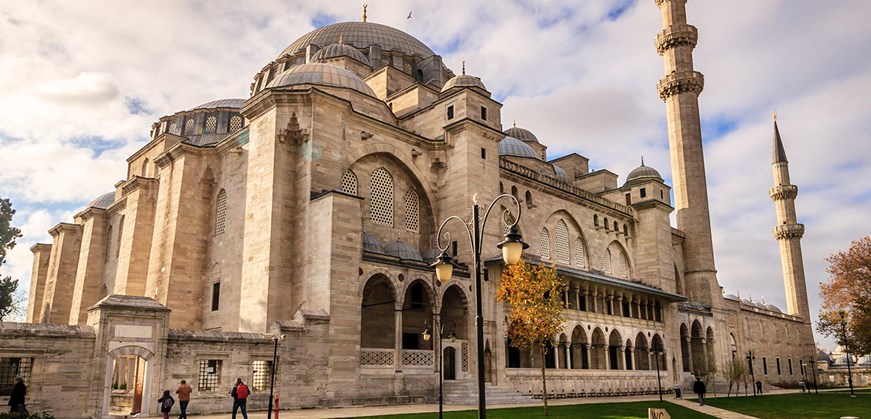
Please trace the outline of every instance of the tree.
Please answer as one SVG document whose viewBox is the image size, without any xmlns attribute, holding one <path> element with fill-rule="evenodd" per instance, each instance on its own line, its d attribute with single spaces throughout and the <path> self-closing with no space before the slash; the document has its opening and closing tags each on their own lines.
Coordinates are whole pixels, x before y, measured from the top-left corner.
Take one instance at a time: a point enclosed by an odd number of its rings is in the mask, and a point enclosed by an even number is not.
<svg viewBox="0 0 871 419">
<path fill-rule="evenodd" d="M 543 361 L 548 353 L 551 341 L 563 328 L 562 314 L 564 307 L 563 294 L 566 288 L 566 281 L 559 277 L 555 268 L 542 265 L 534 266 L 521 261 L 516 264 L 508 266 L 503 272 L 500 285 L 495 298 L 510 305 L 508 316 L 508 335 L 512 346 L 525 350 L 538 349 Z M 541 370 L 542 388 L 542 396 L 544 404 L 544 416 L 548 415 L 545 362 L 542 362 Z"/>
<path fill-rule="evenodd" d="M 744 384 L 746 390 L 747 379 L 749 376 L 749 370 L 747 364 L 740 360 L 729 360 L 724 364 L 722 373 L 729 383 L 729 388 L 727 393 L 727 397 L 731 395 L 731 390 L 734 383 L 736 390 L 736 397 L 740 388 L 740 384 Z"/>
<path fill-rule="evenodd" d="M 14 247 L 18 238 L 22 237 L 19 229 L 11 226 L 12 217 L 15 213 L 9 198 L 0 198 L 0 266 L 5 263 L 7 251 Z M 15 293 L 18 287 L 18 280 L 14 280 L 9 276 L 0 278 L 0 322 L 5 317 L 15 311 Z"/>
<path fill-rule="evenodd" d="M 871 323 L 871 236 L 866 236 L 851 243 L 851 247 L 846 251 L 833 254 L 826 259 L 830 264 L 826 271 L 830 274 L 829 282 L 821 284 L 820 294 L 823 302 L 817 329 L 823 335 L 835 337 L 840 345 L 848 344 L 851 353 L 871 353 L 871 328 L 866 326 Z"/>
</svg>

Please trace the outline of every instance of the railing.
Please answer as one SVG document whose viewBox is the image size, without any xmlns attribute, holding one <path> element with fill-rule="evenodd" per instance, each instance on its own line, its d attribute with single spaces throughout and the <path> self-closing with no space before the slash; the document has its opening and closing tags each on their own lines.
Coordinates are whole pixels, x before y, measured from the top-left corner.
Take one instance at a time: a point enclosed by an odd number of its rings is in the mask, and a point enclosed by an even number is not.
<svg viewBox="0 0 871 419">
<path fill-rule="evenodd" d="M 395 350 L 391 349 L 383 349 L 368 348 L 360 350 L 360 366 L 388 366 L 392 367 L 394 364 Z"/>
<path fill-rule="evenodd" d="M 419 367 L 434 367 L 434 352 L 431 350 L 402 350 L 402 366 Z"/>
<path fill-rule="evenodd" d="M 547 385 L 549 397 L 563 398 L 568 397 L 586 397 L 657 394 L 658 388 L 656 371 L 640 370 L 605 370 L 547 369 Z M 520 393 L 535 396 L 541 393 L 541 372 L 537 367 L 527 369 L 507 369 L 506 376 L 511 387 Z M 663 392 L 670 392 L 673 385 L 667 371 L 661 371 L 661 383 Z"/>
</svg>

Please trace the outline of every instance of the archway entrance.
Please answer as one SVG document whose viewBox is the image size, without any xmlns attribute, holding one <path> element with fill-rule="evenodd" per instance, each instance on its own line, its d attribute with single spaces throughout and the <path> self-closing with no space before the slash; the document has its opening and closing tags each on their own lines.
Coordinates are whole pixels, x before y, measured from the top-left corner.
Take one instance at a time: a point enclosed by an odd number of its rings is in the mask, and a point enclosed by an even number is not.
<svg viewBox="0 0 871 419">
<path fill-rule="evenodd" d="M 443 376 L 444 380 L 456 380 L 456 352 L 455 348 L 451 347 L 445 347 L 443 353 L 444 357 L 443 362 Z"/>
<path fill-rule="evenodd" d="M 134 415 L 142 412 L 142 403 L 144 376 L 146 360 L 138 355 L 124 355 L 116 358 L 112 361 L 112 377 L 111 392 L 109 408 L 109 413 L 113 415 Z"/>
</svg>

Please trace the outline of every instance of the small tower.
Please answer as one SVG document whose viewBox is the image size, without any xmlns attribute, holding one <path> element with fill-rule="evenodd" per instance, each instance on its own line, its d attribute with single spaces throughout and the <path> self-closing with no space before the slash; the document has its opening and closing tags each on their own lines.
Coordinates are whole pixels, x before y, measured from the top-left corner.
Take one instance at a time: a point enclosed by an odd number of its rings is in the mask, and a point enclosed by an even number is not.
<svg viewBox="0 0 871 419">
<path fill-rule="evenodd" d="M 697 28 L 686 23 L 686 0 L 654 0 L 662 13 L 663 31 L 656 35 L 655 46 L 664 61 L 665 76 L 657 84 L 660 97 L 666 104 L 670 154 L 672 169 L 677 228 L 685 233 L 684 251 L 686 292 L 703 303 L 714 304 L 721 300 L 720 288 L 717 282 L 715 268 L 700 121 L 698 98 L 704 86 L 704 79 L 702 74 L 694 70 L 692 53 L 698 38 Z"/>
<path fill-rule="evenodd" d="M 798 193 L 798 187 L 790 183 L 788 162 L 776 121 L 775 113 L 774 129 L 772 167 L 775 186 L 770 189 L 770 197 L 775 203 L 777 218 L 777 224 L 773 229 L 772 235 L 779 242 L 788 313 L 802 318 L 806 323 L 810 322 L 802 254 L 800 241 L 804 232 L 804 225 L 797 223 L 795 207 L 795 199 Z"/>
</svg>

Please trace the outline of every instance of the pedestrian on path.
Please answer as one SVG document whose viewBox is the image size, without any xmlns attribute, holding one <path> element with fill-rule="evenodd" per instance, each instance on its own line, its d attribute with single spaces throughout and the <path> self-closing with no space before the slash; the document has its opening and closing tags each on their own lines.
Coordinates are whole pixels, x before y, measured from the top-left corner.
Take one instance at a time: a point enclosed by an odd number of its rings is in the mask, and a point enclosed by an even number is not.
<svg viewBox="0 0 871 419">
<path fill-rule="evenodd" d="M 178 396 L 180 407 L 181 412 L 180 413 L 179 419 L 187 419 L 186 410 L 188 406 L 190 400 L 190 396 L 192 392 L 192 388 L 186 383 L 186 380 L 181 380 L 179 386 L 175 392 Z"/>
<path fill-rule="evenodd" d="M 247 398 L 250 393 L 248 386 L 244 383 L 241 377 L 236 379 L 236 381 L 230 393 L 234 400 L 232 414 L 232 419 L 236 419 L 237 410 L 241 409 L 242 415 L 244 419 L 248 419 L 246 404 L 247 404 Z"/>
<path fill-rule="evenodd" d="M 756 386 L 757 392 L 758 394 L 762 394 L 762 382 L 758 380 L 757 380 L 755 384 Z"/>
<path fill-rule="evenodd" d="M 695 382 L 693 386 L 693 392 L 697 394 L 699 403 L 700 406 L 704 406 L 704 397 L 706 392 L 706 388 L 705 383 L 701 381 L 700 377 L 697 376 Z"/>
</svg>

